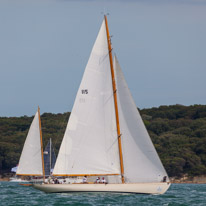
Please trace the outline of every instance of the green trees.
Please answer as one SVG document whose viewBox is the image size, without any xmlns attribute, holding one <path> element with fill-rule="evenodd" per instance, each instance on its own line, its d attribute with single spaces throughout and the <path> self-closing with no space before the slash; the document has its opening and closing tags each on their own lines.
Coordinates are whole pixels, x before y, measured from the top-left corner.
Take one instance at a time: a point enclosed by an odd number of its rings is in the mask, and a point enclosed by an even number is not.
<svg viewBox="0 0 206 206">
<path fill-rule="evenodd" d="M 146 121 L 146 126 L 149 132 L 153 142 L 162 161 L 170 177 L 171 176 L 175 176 L 179 177 L 184 174 L 188 174 L 190 176 L 206 174 L 206 105 L 195 105 L 186 107 L 182 105 L 174 105 L 172 106 L 161 106 L 158 108 L 144 109 L 140 111 L 142 115 L 144 121 Z M 144 115 L 152 117 L 149 119 L 144 119 Z"/>
<path fill-rule="evenodd" d="M 140 110 L 141 115 L 159 155 L 169 175 L 172 176 L 180 177 L 184 174 L 188 174 L 190 176 L 206 174 L 206 105 L 195 105 L 191 106 L 175 105 L 170 106 L 161 106 L 158 108 L 153 108 Z M 0 172 L 8 171 L 18 163 L 21 151 L 31 123 L 33 118 L 25 116 L 19 118 L 13 117 L 9 118 L 3 117 L 0 118 Z M 50 137 L 54 145 L 56 154 L 57 154 L 66 128 L 70 113 L 58 114 L 45 113 L 41 116 L 43 139 L 43 144 L 46 145 Z"/>
</svg>

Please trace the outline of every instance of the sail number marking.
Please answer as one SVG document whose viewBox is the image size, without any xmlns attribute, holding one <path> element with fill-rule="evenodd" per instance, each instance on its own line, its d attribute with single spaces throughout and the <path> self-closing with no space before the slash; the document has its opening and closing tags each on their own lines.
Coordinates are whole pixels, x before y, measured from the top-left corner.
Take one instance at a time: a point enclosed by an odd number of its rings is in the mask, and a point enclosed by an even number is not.
<svg viewBox="0 0 206 206">
<path fill-rule="evenodd" d="M 83 89 L 85 90 L 81 90 L 82 94 L 88 94 L 88 89 Z"/>
</svg>

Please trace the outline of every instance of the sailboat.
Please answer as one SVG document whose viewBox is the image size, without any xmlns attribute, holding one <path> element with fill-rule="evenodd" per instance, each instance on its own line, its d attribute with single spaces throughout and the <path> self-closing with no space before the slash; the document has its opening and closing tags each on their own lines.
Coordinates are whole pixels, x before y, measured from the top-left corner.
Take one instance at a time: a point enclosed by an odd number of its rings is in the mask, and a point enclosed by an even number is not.
<svg viewBox="0 0 206 206">
<path fill-rule="evenodd" d="M 15 173 L 15 176 L 11 177 L 9 180 L 9 182 L 14 182 L 17 183 L 15 182 L 19 183 L 23 183 L 21 182 L 26 183 L 30 182 L 29 181 L 22 179 L 19 177 L 17 177 L 16 172 L 18 168 L 18 164 L 16 167 L 11 168 L 11 172 Z"/>
<path fill-rule="evenodd" d="M 44 161 L 45 177 L 49 177 L 52 173 L 56 160 L 56 157 L 53 146 L 52 147 L 52 142 L 51 138 L 50 138 L 45 148 L 43 153 Z M 15 173 L 15 177 L 10 178 L 10 182 L 26 182 L 28 183 L 29 181 L 21 179 L 20 177 L 17 177 L 16 173 L 18 168 L 18 164 L 17 166 L 12 168 L 11 171 Z M 40 161 L 39 163 L 41 166 L 42 162 L 42 161 Z M 23 168 L 25 167 L 21 164 L 23 167 Z M 42 181 L 41 178 L 40 181 Z M 36 182 L 36 181 L 37 180 L 33 181 Z M 43 171 L 42 174 L 43 176 Z M 31 180 L 30 183 L 32 182 Z"/>
<path fill-rule="evenodd" d="M 54 166 L 56 161 L 56 157 L 53 146 L 52 147 L 52 142 L 51 137 L 48 142 L 44 151 L 44 161 L 45 175 L 46 177 L 51 175 L 53 171 Z"/>
<path fill-rule="evenodd" d="M 131 95 L 116 56 L 113 62 L 112 49 L 107 20 L 107 16 L 105 15 L 99 32 L 91 53 L 78 91 L 67 127 L 62 142 L 54 169 L 53 176 L 64 177 L 88 177 L 87 184 L 83 183 L 69 184 L 48 184 L 34 185 L 35 188 L 49 193 L 52 192 L 111 192 L 130 193 L 153 194 L 162 194 L 166 192 L 170 185 L 168 176 L 154 147 Z M 107 180 L 107 184 L 98 184 L 94 182 L 94 178 L 99 176 L 103 177 Z"/>
<path fill-rule="evenodd" d="M 16 175 L 21 176 L 45 176 L 44 168 L 43 153 L 42 133 L 41 130 L 40 110 L 38 106 L 38 110 L 35 115 L 26 138 L 23 148 L 20 158 L 18 167 L 16 173 Z"/>
</svg>

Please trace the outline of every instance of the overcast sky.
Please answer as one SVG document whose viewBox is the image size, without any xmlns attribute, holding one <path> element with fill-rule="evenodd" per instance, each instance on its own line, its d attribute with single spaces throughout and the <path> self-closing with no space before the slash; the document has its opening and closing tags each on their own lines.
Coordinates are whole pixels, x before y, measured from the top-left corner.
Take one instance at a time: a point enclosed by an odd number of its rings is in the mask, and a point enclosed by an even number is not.
<svg viewBox="0 0 206 206">
<path fill-rule="evenodd" d="M 39 104 L 42 112 L 60 113 L 71 111 L 78 88 L 92 48 L 103 19 L 102 12 L 109 12 L 108 21 L 112 39 L 112 45 L 117 56 L 137 106 L 141 108 L 157 107 L 163 105 L 184 104 L 182 105 L 205 104 L 206 100 L 206 0 L 200 0 L 102 0 L 0 0 L 0 116 L 13 116 L 34 115 Z"/>
</svg>

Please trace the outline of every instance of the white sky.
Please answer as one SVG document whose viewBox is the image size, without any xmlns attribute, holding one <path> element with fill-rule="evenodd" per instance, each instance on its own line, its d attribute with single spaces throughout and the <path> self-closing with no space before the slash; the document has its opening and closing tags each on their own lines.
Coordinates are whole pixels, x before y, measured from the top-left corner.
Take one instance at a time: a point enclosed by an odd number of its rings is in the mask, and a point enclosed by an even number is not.
<svg viewBox="0 0 206 206">
<path fill-rule="evenodd" d="M 164 105 L 181 104 L 186 105 L 205 104 L 206 98 L 206 0 L 200 0 L 101 0 L 17 0 L 0 0 L 0 7 L 0 116 L 13 116 L 34 115 L 39 104 L 42 112 L 60 113 L 71 111 L 78 88 L 94 42 L 103 19 L 102 11 L 109 12 L 108 20 L 114 51 L 117 56 L 137 106 L 141 108 L 146 108 Z"/>
</svg>

